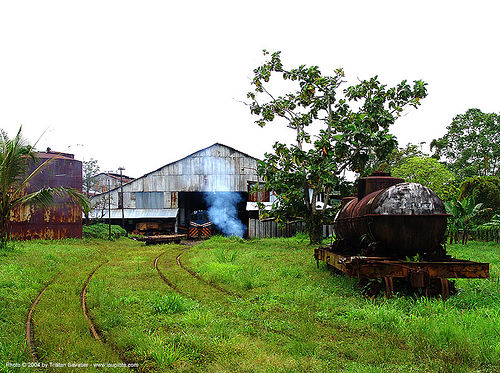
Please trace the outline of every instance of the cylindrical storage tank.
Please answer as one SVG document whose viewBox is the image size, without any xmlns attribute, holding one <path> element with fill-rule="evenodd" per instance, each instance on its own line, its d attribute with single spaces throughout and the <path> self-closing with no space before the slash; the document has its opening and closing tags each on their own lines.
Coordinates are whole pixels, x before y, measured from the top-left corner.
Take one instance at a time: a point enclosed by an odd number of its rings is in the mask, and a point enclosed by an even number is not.
<svg viewBox="0 0 500 373">
<path fill-rule="evenodd" d="M 389 256 L 398 257 L 403 257 L 429 253 L 439 248 L 443 241 L 447 223 L 447 216 L 444 204 L 432 190 L 418 183 L 402 183 L 366 195 L 355 207 L 352 212 L 354 235 L 359 236 L 366 235 L 368 240 L 376 245 L 378 253 Z"/>
<path fill-rule="evenodd" d="M 20 239 L 45 239 L 82 238 L 82 208 L 68 197 L 55 197 L 53 205 L 47 208 L 28 206 L 15 209 L 11 221 L 11 236 Z M 25 189 L 25 194 L 37 191 L 45 187 L 66 187 L 82 192 L 82 162 L 74 159 L 73 155 L 48 151 L 43 153 L 37 153 L 37 161 L 31 165 L 28 175 L 44 162 L 48 161 L 47 165 L 29 181 Z"/>
<path fill-rule="evenodd" d="M 352 228 L 352 212 L 356 205 L 358 201 L 357 197 L 347 197 L 342 200 L 343 206 L 336 216 L 334 220 L 334 230 L 337 240 L 344 240 L 347 245 L 352 246 L 356 246 L 358 242 L 358 238 L 356 237 L 353 229 Z"/>
</svg>

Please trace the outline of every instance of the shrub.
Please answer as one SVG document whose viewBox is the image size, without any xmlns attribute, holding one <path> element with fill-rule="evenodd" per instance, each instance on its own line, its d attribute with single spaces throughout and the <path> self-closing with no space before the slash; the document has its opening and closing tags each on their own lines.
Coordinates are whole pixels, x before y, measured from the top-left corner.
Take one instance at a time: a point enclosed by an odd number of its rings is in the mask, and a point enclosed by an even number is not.
<svg viewBox="0 0 500 373">
<path fill-rule="evenodd" d="M 484 208 L 491 208 L 490 212 L 483 215 L 481 222 L 488 222 L 496 214 L 500 214 L 500 178 L 492 176 L 479 176 L 475 177 L 469 178 L 462 183 L 460 188 L 461 190 L 459 198 L 461 200 L 465 199 L 470 196 L 474 197 L 476 203 L 482 203 Z"/>
<path fill-rule="evenodd" d="M 109 239 L 109 228 L 108 224 L 99 223 L 87 226 L 83 226 L 83 238 L 92 238 Z M 111 239 L 113 240 L 126 235 L 127 232 L 119 225 L 111 225 Z"/>
</svg>

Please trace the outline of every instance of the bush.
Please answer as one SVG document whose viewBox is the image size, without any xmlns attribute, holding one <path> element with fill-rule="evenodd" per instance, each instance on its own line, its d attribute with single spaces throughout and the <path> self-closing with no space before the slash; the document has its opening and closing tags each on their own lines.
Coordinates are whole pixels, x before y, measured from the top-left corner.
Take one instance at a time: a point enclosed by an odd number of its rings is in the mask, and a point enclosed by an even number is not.
<svg viewBox="0 0 500 373">
<path fill-rule="evenodd" d="M 500 214 L 500 178 L 492 176 L 476 176 L 465 180 L 460 186 L 461 192 L 459 197 L 460 201 L 472 195 L 477 203 L 482 203 L 484 208 L 491 208 L 490 212 L 483 215 L 481 221 L 483 223 L 488 221 L 496 214 Z"/>
<path fill-rule="evenodd" d="M 83 226 L 83 238 L 92 238 L 109 239 L 109 228 L 108 224 L 99 223 L 87 226 Z M 111 225 L 111 239 L 113 240 L 126 235 L 127 232 L 119 225 Z"/>
</svg>

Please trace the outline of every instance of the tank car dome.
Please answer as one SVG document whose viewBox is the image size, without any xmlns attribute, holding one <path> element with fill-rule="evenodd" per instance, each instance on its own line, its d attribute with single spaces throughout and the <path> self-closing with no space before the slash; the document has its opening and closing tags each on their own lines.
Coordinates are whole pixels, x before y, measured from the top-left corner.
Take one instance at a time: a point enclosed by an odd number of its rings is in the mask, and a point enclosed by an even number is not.
<svg viewBox="0 0 500 373">
<path fill-rule="evenodd" d="M 372 213 L 383 215 L 425 215 L 446 214 L 445 206 L 441 199 L 429 188 L 417 183 L 401 183 L 388 188 L 383 191 L 373 199 L 377 200 L 370 203 L 373 207 Z"/>
</svg>

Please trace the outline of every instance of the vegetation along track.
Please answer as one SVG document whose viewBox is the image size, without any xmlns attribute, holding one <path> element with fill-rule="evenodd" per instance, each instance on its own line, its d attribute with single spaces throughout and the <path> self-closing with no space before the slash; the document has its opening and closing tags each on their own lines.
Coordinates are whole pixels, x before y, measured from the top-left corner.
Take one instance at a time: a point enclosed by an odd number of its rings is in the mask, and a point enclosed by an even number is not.
<svg viewBox="0 0 500 373">
<path fill-rule="evenodd" d="M 195 245 L 188 245 L 190 246 L 184 249 L 177 255 L 176 260 L 178 265 L 184 270 L 199 281 L 217 290 L 225 295 L 234 296 L 240 299 L 244 299 L 241 295 L 233 293 L 227 290 L 209 282 L 205 280 L 198 275 L 193 271 L 183 265 L 180 259 L 181 255 L 190 248 Z M 187 296 L 179 290 L 177 286 L 172 283 L 161 271 L 158 266 L 158 262 L 161 257 L 169 251 L 164 251 L 154 259 L 154 267 L 164 282 L 171 288 L 175 291 L 182 295 Z M 286 336 L 292 340 L 297 337 L 293 333 L 289 333 L 283 330 L 277 331 L 270 328 L 266 328 L 269 332 L 278 334 Z M 241 317 L 234 315 L 235 319 L 241 320 Z M 262 325 L 257 327 L 262 328 Z"/>
<path fill-rule="evenodd" d="M 84 283 L 84 285 L 82 289 L 80 299 L 81 299 L 81 303 L 83 314 L 89 325 L 90 330 L 93 337 L 97 340 L 101 340 L 100 334 L 98 333 L 92 320 L 89 316 L 87 307 L 86 302 L 86 292 L 91 279 L 98 269 L 108 262 L 109 261 L 106 261 L 97 266 L 89 275 Z"/>
<path fill-rule="evenodd" d="M 158 267 L 158 262 L 161 256 L 162 256 L 168 251 L 165 251 L 163 252 L 155 258 L 154 263 L 154 267 L 157 271 L 159 275 L 166 284 L 175 291 L 176 291 L 181 294 L 183 293 L 177 288 L 177 286 L 172 283 L 161 271 Z"/>
<path fill-rule="evenodd" d="M 39 301 L 43 294 L 49 286 L 53 281 L 52 280 L 40 291 L 38 295 L 32 303 L 29 309 L 26 321 L 26 339 L 27 347 L 31 355 L 33 362 L 38 362 L 39 358 L 36 351 L 36 346 L 34 340 L 34 328 L 32 319 L 32 315 Z"/>
<path fill-rule="evenodd" d="M 180 259 L 181 255 L 193 245 L 189 245 L 189 247 L 184 249 L 180 252 L 176 258 L 177 264 L 185 271 L 198 280 L 211 287 L 226 295 L 234 296 L 240 298 L 242 297 L 237 294 L 231 292 L 215 284 L 209 282 L 205 280 L 195 273 L 195 272 L 183 265 Z M 165 251 L 155 258 L 154 263 L 154 267 L 157 271 L 159 275 L 165 283 L 175 291 L 183 295 L 184 295 L 178 288 L 178 287 L 171 282 L 161 271 L 158 266 L 158 262 L 161 256 L 168 252 Z"/>
<path fill-rule="evenodd" d="M 81 293 L 80 297 L 83 314 L 89 325 L 89 328 L 93 337 L 97 340 L 101 342 L 106 342 L 96 327 L 91 317 L 89 316 L 86 301 L 86 295 L 87 289 L 92 278 L 97 271 L 104 265 L 110 261 L 105 261 L 97 266 L 89 275 L 84 283 Z M 138 370 L 135 363 L 130 361 L 123 355 L 123 351 L 120 351 L 114 344 L 110 343 L 111 348 L 115 350 L 118 354 L 122 362 L 127 365 L 130 369 L 134 370 Z"/>
<path fill-rule="evenodd" d="M 213 283 L 209 282 L 202 278 L 197 274 L 193 271 L 182 264 L 181 259 L 180 259 L 183 253 L 191 247 L 189 247 L 184 249 L 180 252 L 176 258 L 177 263 L 180 267 L 198 280 L 219 291 L 225 294 L 230 296 L 234 296 L 241 299 L 241 295 L 237 294 L 236 294 Z"/>
</svg>

